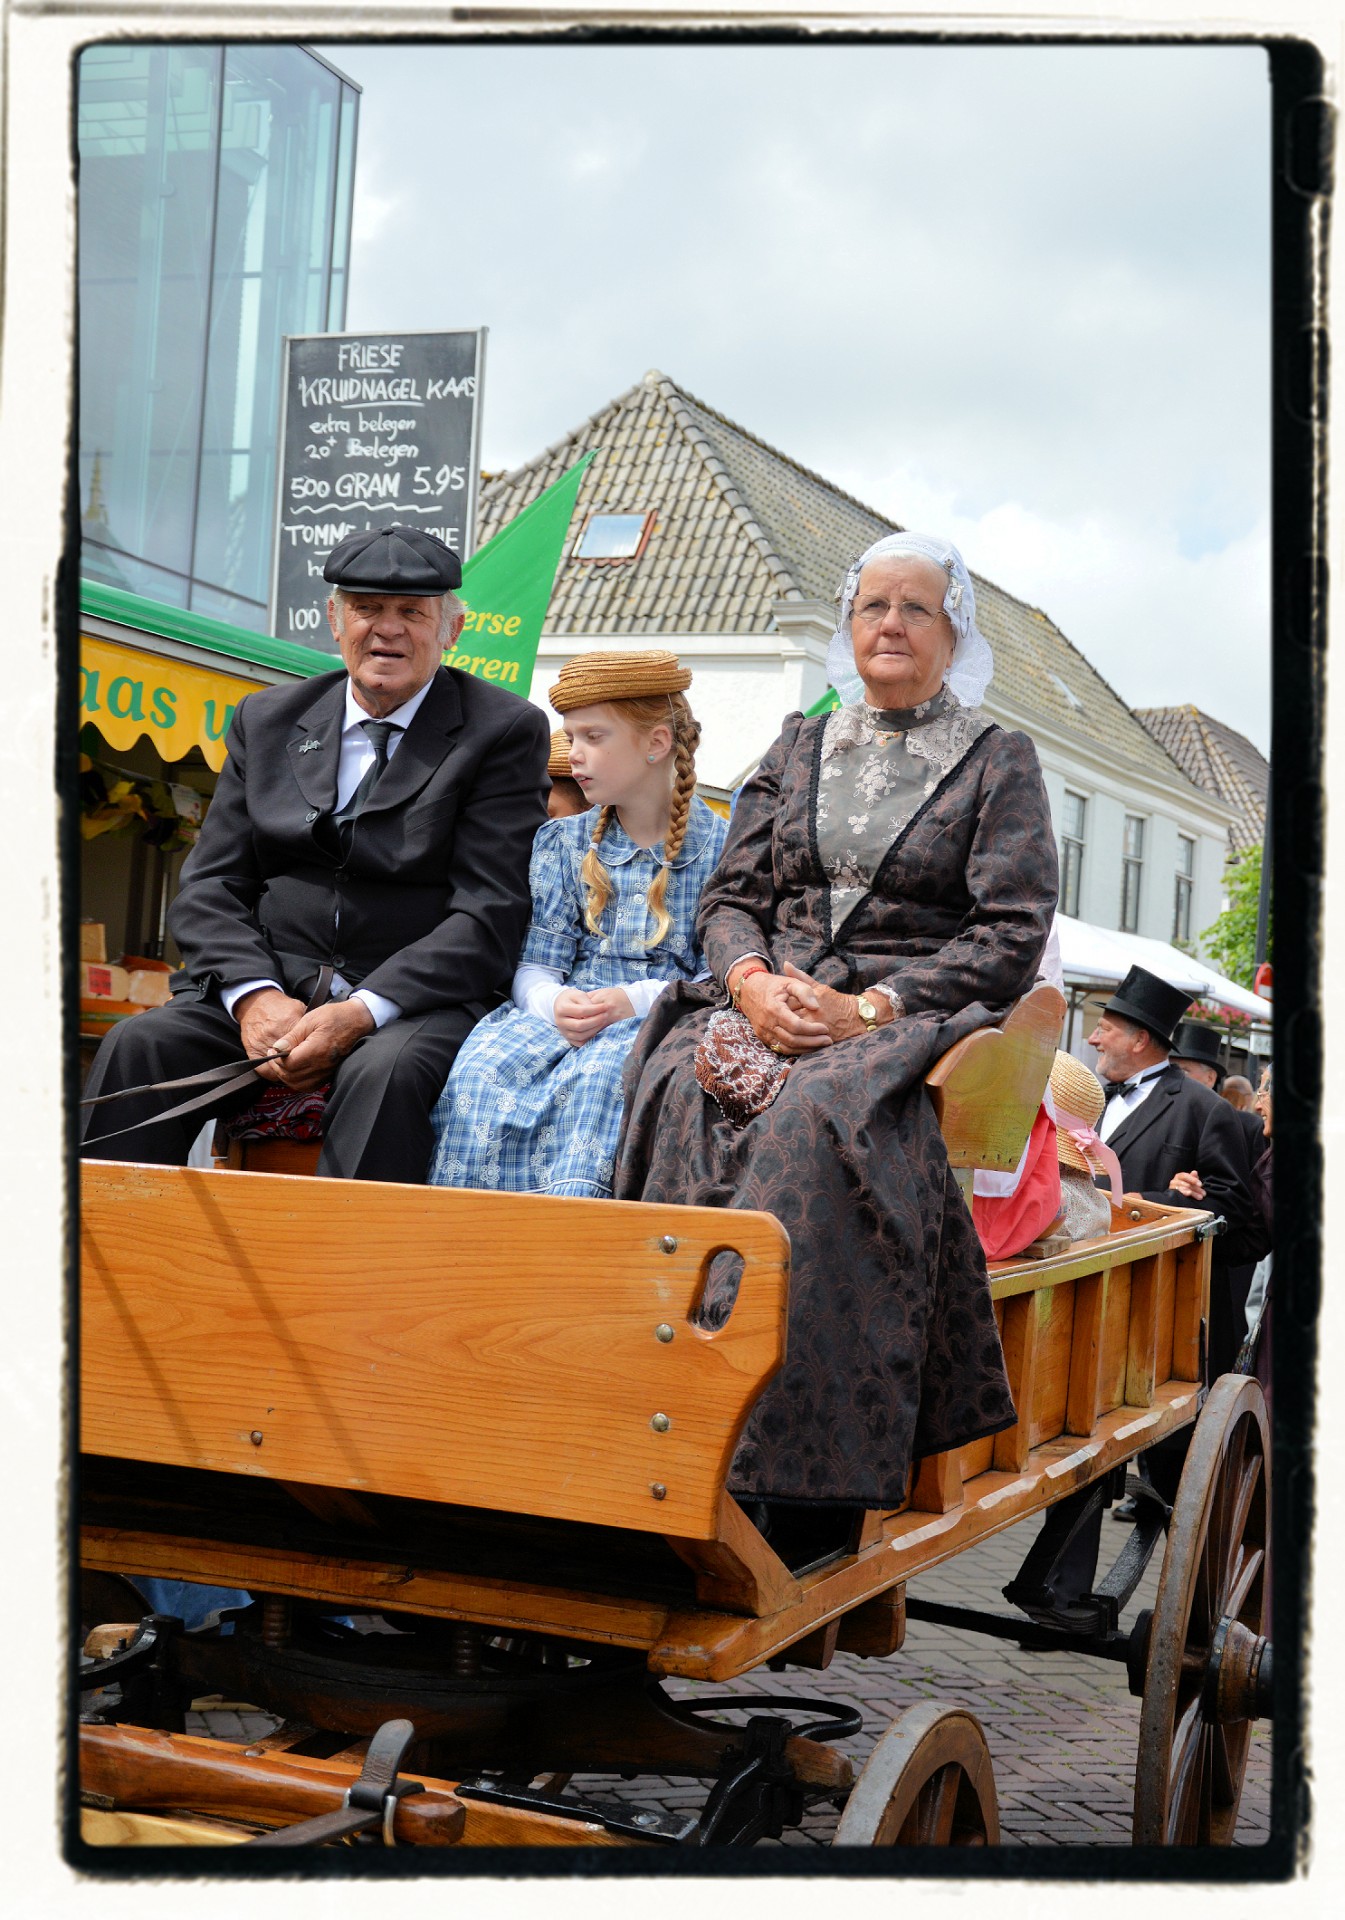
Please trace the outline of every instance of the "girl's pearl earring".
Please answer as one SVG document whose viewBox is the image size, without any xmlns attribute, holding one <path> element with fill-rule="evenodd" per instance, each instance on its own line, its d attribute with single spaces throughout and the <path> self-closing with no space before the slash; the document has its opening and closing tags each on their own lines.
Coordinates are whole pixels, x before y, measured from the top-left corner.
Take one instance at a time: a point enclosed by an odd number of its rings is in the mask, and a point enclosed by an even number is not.
<svg viewBox="0 0 1345 1920">
<path fill-rule="evenodd" d="M 653 753 L 647 754 L 647 763 L 653 764 L 656 757 Z"/>
</svg>

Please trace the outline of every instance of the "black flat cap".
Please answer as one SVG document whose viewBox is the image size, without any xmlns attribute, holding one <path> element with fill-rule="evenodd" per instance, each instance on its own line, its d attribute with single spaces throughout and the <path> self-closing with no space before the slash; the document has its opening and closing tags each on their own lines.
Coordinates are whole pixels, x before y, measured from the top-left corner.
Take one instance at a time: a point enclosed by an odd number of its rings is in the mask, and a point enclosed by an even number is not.
<svg viewBox="0 0 1345 1920">
<path fill-rule="evenodd" d="M 1222 1081 L 1225 1071 L 1220 1058 L 1222 1038 L 1217 1030 L 1201 1022 L 1188 1020 L 1181 1023 L 1175 1034 L 1172 1049 L 1172 1058 L 1202 1063 L 1215 1069 L 1218 1078 Z"/>
<path fill-rule="evenodd" d="M 1188 991 L 1173 986 L 1142 967 L 1133 965 L 1104 1007 L 1103 1012 L 1114 1013 L 1143 1027 L 1163 1044 L 1170 1044 L 1174 1027 L 1193 997 Z"/>
<path fill-rule="evenodd" d="M 359 532 L 336 545 L 322 570 L 325 581 L 350 591 L 436 596 L 459 588 L 463 576 L 460 556 L 434 535 L 421 528 L 394 523 L 376 530 Z"/>
</svg>

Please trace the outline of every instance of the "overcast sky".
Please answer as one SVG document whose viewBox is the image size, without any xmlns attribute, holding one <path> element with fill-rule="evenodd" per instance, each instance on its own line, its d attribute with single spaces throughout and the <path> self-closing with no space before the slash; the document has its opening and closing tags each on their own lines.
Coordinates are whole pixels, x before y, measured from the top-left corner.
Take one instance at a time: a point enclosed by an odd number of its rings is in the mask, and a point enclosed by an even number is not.
<svg viewBox="0 0 1345 1920">
<path fill-rule="evenodd" d="M 490 327 L 482 457 L 489 470 L 520 464 L 656 366 L 711 405 L 900 523 L 954 538 L 972 567 L 1047 611 L 1132 706 L 1192 702 L 1269 748 L 1269 85 L 1266 58 L 1255 48 L 613 47 L 323 47 L 362 88 L 348 328 Z"/>
</svg>

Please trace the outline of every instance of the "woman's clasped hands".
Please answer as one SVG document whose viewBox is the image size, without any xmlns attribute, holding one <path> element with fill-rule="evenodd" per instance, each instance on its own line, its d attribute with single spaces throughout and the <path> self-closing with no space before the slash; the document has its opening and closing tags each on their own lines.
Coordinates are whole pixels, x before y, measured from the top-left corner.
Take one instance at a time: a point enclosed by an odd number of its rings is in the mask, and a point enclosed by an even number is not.
<svg viewBox="0 0 1345 1920">
<path fill-rule="evenodd" d="M 778 974 L 763 969 L 746 972 L 739 985 L 738 1005 L 760 1040 L 781 1056 L 798 1056 L 863 1034 L 868 1030 L 856 1007 L 855 996 L 820 984 L 786 961 Z M 880 994 L 873 999 L 882 1025 L 892 1017 L 891 1003 Z"/>
</svg>

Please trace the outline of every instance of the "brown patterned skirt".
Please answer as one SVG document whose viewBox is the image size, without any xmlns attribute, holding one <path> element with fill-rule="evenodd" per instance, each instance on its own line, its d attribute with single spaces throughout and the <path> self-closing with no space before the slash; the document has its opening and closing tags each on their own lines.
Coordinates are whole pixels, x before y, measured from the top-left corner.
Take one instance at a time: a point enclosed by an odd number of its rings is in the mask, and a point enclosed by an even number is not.
<svg viewBox="0 0 1345 1920">
<path fill-rule="evenodd" d="M 618 1157 L 616 1197 L 767 1211 L 785 1225 L 793 1247 L 787 1359 L 748 1417 L 731 1469 L 730 1488 L 740 1497 L 895 1506 L 903 1499 L 912 1460 L 1005 1429 L 1015 1419 L 979 1241 L 950 1169 L 922 1076 L 949 1044 L 988 1017 L 983 1007 L 952 1018 L 917 1016 L 796 1060 L 769 1107 L 736 1128 L 697 1082 L 695 1056 L 711 1017 L 705 989 L 680 986 L 631 1059 L 627 1082 L 627 1121 Z M 712 1270 L 702 1311 L 712 1323 L 728 1317 L 734 1283 Z M 657 1026 L 683 1015 L 657 1045 Z"/>
</svg>

